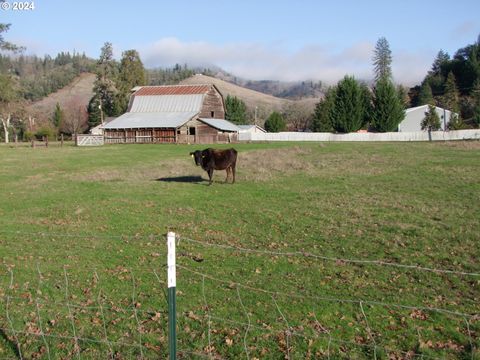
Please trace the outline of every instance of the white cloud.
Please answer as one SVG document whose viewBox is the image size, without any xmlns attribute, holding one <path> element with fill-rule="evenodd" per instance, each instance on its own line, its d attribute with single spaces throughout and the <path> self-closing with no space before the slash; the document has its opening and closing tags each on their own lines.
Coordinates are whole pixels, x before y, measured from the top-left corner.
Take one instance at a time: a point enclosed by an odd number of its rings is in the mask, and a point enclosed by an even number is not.
<svg viewBox="0 0 480 360">
<path fill-rule="evenodd" d="M 371 79 L 373 75 L 372 59 L 374 44 L 366 42 L 356 44 L 350 47 L 341 49 L 335 47 L 323 45 L 315 45 L 305 46 L 295 51 L 290 51 L 280 46 L 269 46 L 257 43 L 233 43 L 222 45 L 217 45 L 203 41 L 185 42 L 173 37 L 161 39 L 153 44 L 140 48 L 140 53 L 144 62 L 147 67 L 170 66 L 176 63 L 182 64 L 186 63 L 192 66 L 202 66 L 217 65 L 237 76 L 255 80 L 281 80 L 286 81 L 309 80 L 321 80 L 327 83 L 335 83 L 347 74 L 352 75 L 359 79 Z M 401 51 L 397 54 L 392 49 L 394 60 L 392 65 L 395 80 L 406 85 L 414 85 L 420 83 L 429 68 L 434 55 L 430 54 L 416 54 L 406 51 Z"/>
</svg>

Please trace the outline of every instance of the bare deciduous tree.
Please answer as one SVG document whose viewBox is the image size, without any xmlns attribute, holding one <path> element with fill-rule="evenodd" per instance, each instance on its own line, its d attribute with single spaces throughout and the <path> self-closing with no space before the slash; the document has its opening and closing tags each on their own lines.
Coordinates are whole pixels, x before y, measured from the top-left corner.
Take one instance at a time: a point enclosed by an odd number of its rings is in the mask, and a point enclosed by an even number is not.
<svg viewBox="0 0 480 360">
<path fill-rule="evenodd" d="M 291 102 L 285 105 L 282 112 L 286 121 L 288 129 L 292 131 L 304 131 L 308 129 L 310 125 L 312 118 L 312 111 L 306 103 L 298 102 Z"/>
<path fill-rule="evenodd" d="M 74 135 L 76 134 L 83 133 L 88 127 L 88 115 L 87 108 L 79 97 L 74 97 L 66 103 L 65 108 L 65 118 L 63 126 L 62 131 L 68 134 Z"/>
</svg>

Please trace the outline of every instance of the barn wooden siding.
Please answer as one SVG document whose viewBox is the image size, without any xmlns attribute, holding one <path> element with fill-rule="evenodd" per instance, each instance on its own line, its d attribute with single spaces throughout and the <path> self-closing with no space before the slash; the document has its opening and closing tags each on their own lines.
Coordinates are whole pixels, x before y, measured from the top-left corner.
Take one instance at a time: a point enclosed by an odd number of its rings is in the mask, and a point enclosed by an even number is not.
<svg viewBox="0 0 480 360">
<path fill-rule="evenodd" d="M 175 129 L 161 128 L 156 128 L 152 129 L 111 129 L 105 130 L 105 143 L 172 143 L 176 142 Z"/>
<path fill-rule="evenodd" d="M 211 86 L 209 90 L 205 96 L 199 117 L 202 118 L 210 118 L 225 119 L 225 111 L 223 99 L 221 95 L 215 87 Z"/>
<path fill-rule="evenodd" d="M 228 143 L 238 141 L 238 134 L 219 131 L 212 127 L 197 120 L 192 120 L 180 128 L 176 129 L 157 128 L 149 129 L 113 129 L 105 130 L 105 143 L 113 144 L 118 143 L 181 143 L 185 144 L 190 143 L 197 143 L 201 144 L 214 143 Z M 194 134 L 191 134 L 191 128 L 195 128 Z"/>
</svg>

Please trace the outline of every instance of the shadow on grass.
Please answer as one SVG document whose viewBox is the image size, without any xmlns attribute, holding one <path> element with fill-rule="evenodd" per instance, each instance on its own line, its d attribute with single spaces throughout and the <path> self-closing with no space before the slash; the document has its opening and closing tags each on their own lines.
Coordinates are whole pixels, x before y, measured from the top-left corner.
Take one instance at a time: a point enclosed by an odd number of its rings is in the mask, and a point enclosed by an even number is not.
<svg viewBox="0 0 480 360">
<path fill-rule="evenodd" d="M 199 184 L 205 181 L 201 176 L 178 176 L 176 177 L 168 177 L 158 178 L 154 181 L 167 182 L 188 183 L 192 183 Z"/>
<path fill-rule="evenodd" d="M 17 344 L 15 341 L 8 337 L 8 336 L 4 331 L 3 329 L 0 329 L 0 337 L 4 339 L 4 340 L 15 354 L 16 357 L 20 359 L 22 358 L 22 357 Z"/>
</svg>

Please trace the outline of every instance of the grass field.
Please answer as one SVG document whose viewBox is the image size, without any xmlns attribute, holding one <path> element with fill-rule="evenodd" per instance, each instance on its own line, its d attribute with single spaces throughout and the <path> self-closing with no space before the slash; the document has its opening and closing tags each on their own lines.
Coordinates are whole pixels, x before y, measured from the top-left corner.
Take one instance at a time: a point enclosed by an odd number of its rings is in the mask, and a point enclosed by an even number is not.
<svg viewBox="0 0 480 360">
<path fill-rule="evenodd" d="M 380 143 L 238 144 L 237 184 L 224 184 L 225 172 L 215 172 L 213 186 L 207 186 L 206 175 L 187 154 L 203 146 L 169 145 L 118 145 L 93 148 L 62 147 L 36 148 L 0 146 L 0 359 L 102 359 L 166 358 L 168 354 L 166 288 L 166 231 L 175 231 L 180 237 L 177 249 L 178 354 L 182 359 L 374 359 L 480 359 L 480 142 L 454 142 L 450 143 Z"/>
</svg>

